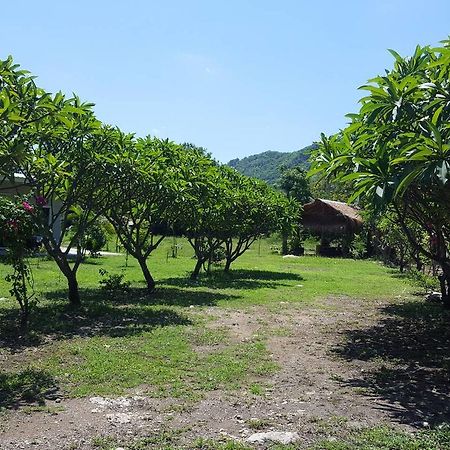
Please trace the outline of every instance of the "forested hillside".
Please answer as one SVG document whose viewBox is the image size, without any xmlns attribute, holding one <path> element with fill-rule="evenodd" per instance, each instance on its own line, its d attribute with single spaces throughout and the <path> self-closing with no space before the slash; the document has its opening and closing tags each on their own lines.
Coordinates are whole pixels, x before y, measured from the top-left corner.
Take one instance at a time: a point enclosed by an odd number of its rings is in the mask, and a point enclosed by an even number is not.
<svg viewBox="0 0 450 450">
<path fill-rule="evenodd" d="M 290 168 L 299 165 L 305 167 L 309 166 L 308 160 L 311 150 L 315 148 L 315 143 L 297 151 L 291 152 L 268 151 L 258 154 L 249 156 L 241 159 L 237 158 L 228 162 L 228 165 L 234 168 L 245 175 L 258 178 L 266 181 L 270 184 L 275 185 L 279 180 L 281 173 L 281 168 L 284 167 Z"/>
</svg>

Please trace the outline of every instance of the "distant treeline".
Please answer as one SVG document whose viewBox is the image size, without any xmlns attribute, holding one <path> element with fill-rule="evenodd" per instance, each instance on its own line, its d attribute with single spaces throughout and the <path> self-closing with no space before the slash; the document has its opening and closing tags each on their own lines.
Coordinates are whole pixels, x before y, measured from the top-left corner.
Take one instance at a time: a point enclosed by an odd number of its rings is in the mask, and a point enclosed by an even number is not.
<svg viewBox="0 0 450 450">
<path fill-rule="evenodd" d="M 297 151 L 291 152 L 268 151 L 258 154 L 249 156 L 241 159 L 237 158 L 228 162 L 229 166 L 234 168 L 245 175 L 261 179 L 274 186 L 278 185 L 280 181 L 282 168 L 291 168 L 296 166 L 300 166 L 306 169 L 310 167 L 308 161 L 311 151 L 317 148 L 317 144 L 313 144 Z"/>
</svg>

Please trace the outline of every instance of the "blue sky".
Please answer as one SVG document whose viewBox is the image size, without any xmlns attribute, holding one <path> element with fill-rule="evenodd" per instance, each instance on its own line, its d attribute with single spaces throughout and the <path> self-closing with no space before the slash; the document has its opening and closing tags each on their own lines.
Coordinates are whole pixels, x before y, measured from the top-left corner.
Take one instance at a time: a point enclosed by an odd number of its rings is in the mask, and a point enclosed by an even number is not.
<svg viewBox="0 0 450 450">
<path fill-rule="evenodd" d="M 323 132 L 330 135 L 346 124 L 345 114 L 356 110 L 360 93 L 356 89 L 367 80 L 392 66 L 392 59 L 386 49 L 392 48 L 407 56 L 417 44 L 436 44 L 450 34 L 450 1 L 399 1 L 269 1 L 261 0 L 195 1 L 105 1 L 101 0 L 55 1 L 40 0 L 3 3 L 0 33 L 0 59 L 12 54 L 16 61 L 39 77 L 37 82 L 49 91 L 75 92 L 83 99 L 96 103 L 98 119 L 139 135 L 153 134 L 180 142 L 191 142 L 205 147 L 222 162 L 267 150 L 292 151 L 310 144 Z"/>
</svg>

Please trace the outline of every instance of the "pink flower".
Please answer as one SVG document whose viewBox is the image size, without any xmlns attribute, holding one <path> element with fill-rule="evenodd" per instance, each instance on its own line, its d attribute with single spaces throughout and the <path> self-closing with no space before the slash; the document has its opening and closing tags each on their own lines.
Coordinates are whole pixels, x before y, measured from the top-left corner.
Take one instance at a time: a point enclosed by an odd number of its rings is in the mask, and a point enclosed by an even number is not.
<svg viewBox="0 0 450 450">
<path fill-rule="evenodd" d="M 33 205 L 32 207 L 28 202 L 24 201 L 22 203 L 23 208 L 28 212 L 31 213 L 34 211 Z"/>
<path fill-rule="evenodd" d="M 13 219 L 11 221 L 10 219 L 7 223 L 10 228 L 15 231 L 18 231 L 19 225 L 17 221 L 18 220 Z"/>
<path fill-rule="evenodd" d="M 46 206 L 47 204 L 47 200 L 42 196 L 36 196 L 35 199 L 37 205 L 42 206 Z"/>
</svg>

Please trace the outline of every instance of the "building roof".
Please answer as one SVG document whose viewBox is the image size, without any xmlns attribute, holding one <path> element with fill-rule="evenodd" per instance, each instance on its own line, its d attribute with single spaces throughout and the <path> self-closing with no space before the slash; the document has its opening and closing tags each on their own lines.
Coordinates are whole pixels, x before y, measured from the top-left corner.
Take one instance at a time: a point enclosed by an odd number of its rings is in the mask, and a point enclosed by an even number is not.
<svg viewBox="0 0 450 450">
<path fill-rule="evenodd" d="M 363 220 L 360 214 L 359 209 L 344 202 L 335 201 L 323 199 L 317 199 L 317 200 L 330 206 L 334 209 L 341 213 L 341 214 L 353 219 L 362 223 Z"/>
<path fill-rule="evenodd" d="M 304 206 L 302 221 L 304 226 L 311 231 L 319 233 L 343 234 L 356 232 L 361 227 L 363 220 L 360 214 L 359 209 L 355 207 L 342 202 L 323 199 L 317 199 L 305 205 Z"/>
</svg>

